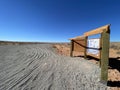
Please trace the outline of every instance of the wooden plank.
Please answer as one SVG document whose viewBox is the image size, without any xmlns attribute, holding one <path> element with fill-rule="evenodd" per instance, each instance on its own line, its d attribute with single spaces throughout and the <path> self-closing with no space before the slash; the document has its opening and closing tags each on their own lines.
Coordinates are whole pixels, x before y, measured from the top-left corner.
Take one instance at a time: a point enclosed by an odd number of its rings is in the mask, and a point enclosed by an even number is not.
<svg viewBox="0 0 120 90">
<path fill-rule="evenodd" d="M 70 53 L 71 58 L 73 56 L 73 52 L 74 44 L 73 45 L 74 41 L 72 40 L 71 41 Z"/>
<path fill-rule="evenodd" d="M 99 61 L 100 59 L 99 63 L 100 69 L 101 67 L 101 57 L 102 45 L 102 35 L 101 33 L 100 42 L 100 49 L 101 47 L 100 52 L 100 56 Z"/>
<path fill-rule="evenodd" d="M 98 56 L 94 54 L 87 53 L 87 56 L 90 56 L 95 58 L 100 59 L 100 53 Z"/>
<path fill-rule="evenodd" d="M 87 59 L 87 43 L 88 37 L 86 35 L 85 40 L 85 45 L 86 47 L 84 51 L 84 58 Z"/>
<path fill-rule="evenodd" d="M 74 46 L 73 50 L 79 52 L 84 52 L 85 50 L 85 46 L 86 48 L 85 43 L 85 39 L 80 39 L 82 40 L 74 40 L 74 44 L 73 42 Z"/>
<path fill-rule="evenodd" d="M 85 33 L 84 32 L 84 36 L 89 36 L 102 33 L 103 31 L 108 32 L 110 25 L 110 24 L 103 26 L 99 28 L 89 31 Z"/>
<path fill-rule="evenodd" d="M 103 31 L 102 36 L 102 44 L 101 57 L 101 81 L 107 81 L 108 77 L 108 70 L 109 56 L 109 46 L 110 40 L 109 42 L 110 38 L 110 32 Z"/>
</svg>

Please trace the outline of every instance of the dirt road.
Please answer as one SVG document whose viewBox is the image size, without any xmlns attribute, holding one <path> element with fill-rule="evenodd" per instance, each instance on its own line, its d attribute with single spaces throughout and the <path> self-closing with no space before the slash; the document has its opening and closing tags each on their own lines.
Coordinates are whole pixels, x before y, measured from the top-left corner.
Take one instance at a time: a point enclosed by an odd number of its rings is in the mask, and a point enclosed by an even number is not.
<svg viewBox="0 0 120 90">
<path fill-rule="evenodd" d="M 100 68 L 92 63 L 89 62 L 78 57 L 70 58 L 72 57 L 59 56 L 61 55 L 56 54 L 55 50 L 52 46 L 51 44 L 37 44 L 35 45 L 8 45 L 0 46 L 0 90 L 106 90 L 106 86 L 100 83 L 99 82 L 100 72 Z"/>
</svg>

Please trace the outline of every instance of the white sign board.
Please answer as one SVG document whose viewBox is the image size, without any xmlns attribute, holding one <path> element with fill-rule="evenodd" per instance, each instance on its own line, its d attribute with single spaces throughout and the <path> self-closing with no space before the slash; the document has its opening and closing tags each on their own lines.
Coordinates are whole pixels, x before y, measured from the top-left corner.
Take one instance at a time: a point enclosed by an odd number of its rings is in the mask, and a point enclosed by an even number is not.
<svg viewBox="0 0 120 90">
<path fill-rule="evenodd" d="M 94 54 L 97 56 L 99 55 L 99 50 L 96 50 L 100 48 L 100 39 L 88 39 L 87 43 L 89 44 L 87 44 L 88 50 L 87 48 L 87 53 Z"/>
</svg>

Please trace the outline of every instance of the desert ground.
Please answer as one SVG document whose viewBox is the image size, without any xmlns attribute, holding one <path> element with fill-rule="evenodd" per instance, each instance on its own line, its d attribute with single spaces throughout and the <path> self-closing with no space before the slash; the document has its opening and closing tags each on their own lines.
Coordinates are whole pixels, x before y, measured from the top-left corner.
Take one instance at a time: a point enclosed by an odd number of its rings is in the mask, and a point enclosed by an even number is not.
<svg viewBox="0 0 120 90">
<path fill-rule="evenodd" d="M 108 84 L 107 86 L 109 87 L 108 90 L 120 90 L 120 42 L 112 42 L 110 43 L 109 56 L 109 62 L 108 77 Z M 55 44 L 54 47 L 57 48 L 57 52 L 61 55 L 66 56 L 70 56 L 69 52 L 70 54 L 70 45 L 69 43 L 67 44 Z M 88 61 L 91 62 L 97 65 L 99 65 L 99 60 L 98 60 L 94 58 L 88 58 L 87 62 Z M 82 58 L 83 54 L 82 52 L 74 52 L 74 57 L 79 56 L 77 57 L 81 56 L 80 59 Z"/>
<path fill-rule="evenodd" d="M 108 80 L 108 85 L 104 85 L 106 84 L 100 82 L 100 72 L 99 61 L 92 58 L 90 58 L 86 60 L 82 57 L 76 57 L 80 55 L 83 55 L 79 52 L 74 52 L 75 57 L 71 57 L 69 56 L 70 50 L 70 44 L 68 43 L 51 44 L 45 43 L 21 43 L 15 42 L 17 43 L 9 42 L 3 42 L 0 46 L 0 90 L 120 90 L 120 43 L 111 43 L 110 46 L 110 57 L 109 61 Z"/>
<path fill-rule="evenodd" d="M 103 83 L 100 82 L 100 69 L 97 65 L 82 58 L 78 57 L 71 57 L 63 55 L 58 54 L 57 49 L 53 44 L 43 44 L 45 43 L 39 44 L 20 44 L 20 45 L 16 43 L 17 44 L 11 45 L 13 44 L 1 45 L 0 46 L 0 90 L 106 90 L 107 88 L 107 86 Z"/>
</svg>

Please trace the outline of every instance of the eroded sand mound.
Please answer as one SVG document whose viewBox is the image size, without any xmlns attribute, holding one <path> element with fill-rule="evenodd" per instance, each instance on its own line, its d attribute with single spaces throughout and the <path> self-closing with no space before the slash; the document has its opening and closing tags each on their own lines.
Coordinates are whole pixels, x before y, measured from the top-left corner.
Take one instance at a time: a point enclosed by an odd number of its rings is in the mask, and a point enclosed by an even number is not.
<svg viewBox="0 0 120 90">
<path fill-rule="evenodd" d="M 91 63 L 85 60 L 78 58 L 79 57 L 74 58 L 57 55 L 52 47 L 52 45 L 48 44 L 40 44 L 38 45 L 15 45 L 17 46 L 12 45 L 8 45 L 0 46 L 0 90 L 106 90 L 106 86 L 100 83 L 99 82 L 100 73 L 100 69 L 98 66 Z"/>
</svg>

